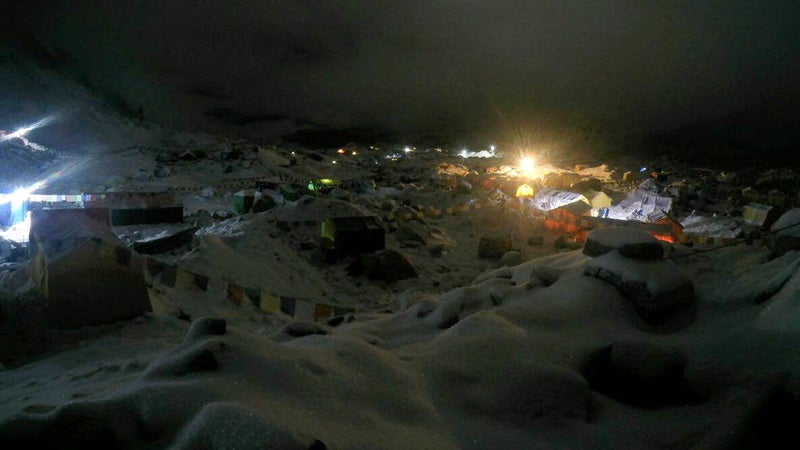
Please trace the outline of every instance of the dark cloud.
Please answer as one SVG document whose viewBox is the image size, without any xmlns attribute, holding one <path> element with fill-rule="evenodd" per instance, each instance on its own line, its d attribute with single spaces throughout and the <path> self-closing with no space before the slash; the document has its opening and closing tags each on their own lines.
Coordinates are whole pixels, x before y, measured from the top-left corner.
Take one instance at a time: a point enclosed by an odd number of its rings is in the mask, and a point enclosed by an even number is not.
<svg viewBox="0 0 800 450">
<path fill-rule="evenodd" d="M 151 117 L 168 123 L 190 125 L 207 111 L 238 111 L 236 116 L 291 117 L 343 126 L 384 126 L 404 130 L 430 131 L 449 127 L 505 126 L 522 128 L 526 120 L 551 123 L 602 123 L 625 130 L 659 128 L 714 116 L 796 90 L 800 68 L 800 7 L 796 1 L 755 2 L 641 1 L 592 2 L 578 1 L 326 1 L 202 0 L 53 2 L 33 2 L 15 20 L 19 28 L 31 31 L 50 47 L 73 56 L 72 67 L 100 90 L 117 92 L 132 104 L 142 104 Z"/>
</svg>

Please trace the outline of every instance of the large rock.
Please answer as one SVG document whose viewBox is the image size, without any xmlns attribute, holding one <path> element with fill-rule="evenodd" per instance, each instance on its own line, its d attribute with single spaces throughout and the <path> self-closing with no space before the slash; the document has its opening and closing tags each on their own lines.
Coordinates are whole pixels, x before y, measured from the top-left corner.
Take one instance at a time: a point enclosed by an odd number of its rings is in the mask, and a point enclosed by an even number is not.
<svg viewBox="0 0 800 450">
<path fill-rule="evenodd" d="M 507 236 L 487 235 L 482 235 L 479 240 L 478 256 L 481 258 L 495 259 L 499 259 L 507 252 L 512 251 L 512 243 L 511 238 Z"/>
<path fill-rule="evenodd" d="M 610 227 L 592 230 L 588 233 L 587 240 L 584 246 L 583 253 L 588 256 L 595 257 L 605 254 L 613 250 L 617 250 L 621 254 L 629 258 L 650 259 L 659 259 L 663 257 L 663 247 L 659 241 L 644 231 L 636 228 L 626 227 Z"/>
<path fill-rule="evenodd" d="M 416 243 L 419 244 L 426 244 L 431 235 L 429 227 L 423 222 L 419 220 L 409 220 L 411 221 L 401 222 L 398 228 L 396 237 L 399 242 L 412 245 Z"/>
<path fill-rule="evenodd" d="M 674 312 L 694 303 L 695 299 L 692 281 L 670 260 L 658 260 L 630 259 L 623 256 L 618 251 L 613 251 L 595 258 L 588 263 L 584 273 L 607 281 L 613 285 L 627 298 L 633 302 L 642 318 L 650 322 L 656 323 L 662 321 Z"/>
<path fill-rule="evenodd" d="M 406 256 L 394 250 L 387 249 L 376 252 L 370 254 L 364 255 L 346 268 L 349 275 L 353 276 L 364 275 L 373 280 L 382 281 L 389 283 L 417 276 L 417 269 Z"/>
<path fill-rule="evenodd" d="M 800 208 L 794 208 L 785 213 L 771 226 L 771 231 L 778 232 L 774 243 L 772 258 L 779 257 L 790 251 L 796 251 L 800 250 Z"/>
</svg>

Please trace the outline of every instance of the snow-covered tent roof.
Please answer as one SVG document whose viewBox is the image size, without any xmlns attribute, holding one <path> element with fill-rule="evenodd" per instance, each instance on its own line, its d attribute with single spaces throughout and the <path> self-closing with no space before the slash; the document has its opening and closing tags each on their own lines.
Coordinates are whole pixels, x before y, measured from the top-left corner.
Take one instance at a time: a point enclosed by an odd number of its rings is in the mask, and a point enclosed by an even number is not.
<svg viewBox="0 0 800 450">
<path fill-rule="evenodd" d="M 59 252 L 69 248 L 79 242 L 91 239 L 98 239 L 115 243 L 120 243 L 119 239 L 113 234 L 109 224 L 109 210 L 105 208 L 90 208 L 88 209 L 58 209 L 33 211 L 31 218 L 31 240 L 35 243 L 43 243 L 45 248 L 54 252 Z"/>
<path fill-rule="evenodd" d="M 582 194 L 548 188 L 543 188 L 536 193 L 532 200 L 533 205 L 537 208 L 544 211 L 550 211 L 575 202 L 585 202 L 588 206 L 589 202 Z"/>
<path fill-rule="evenodd" d="M 627 220 L 633 220 L 645 222 L 655 222 L 666 217 L 666 213 L 670 212 L 672 204 L 672 198 L 668 197 L 663 197 L 651 192 L 641 189 L 637 189 L 616 205 L 611 206 L 609 210 L 609 217 L 614 219 Z"/>
</svg>

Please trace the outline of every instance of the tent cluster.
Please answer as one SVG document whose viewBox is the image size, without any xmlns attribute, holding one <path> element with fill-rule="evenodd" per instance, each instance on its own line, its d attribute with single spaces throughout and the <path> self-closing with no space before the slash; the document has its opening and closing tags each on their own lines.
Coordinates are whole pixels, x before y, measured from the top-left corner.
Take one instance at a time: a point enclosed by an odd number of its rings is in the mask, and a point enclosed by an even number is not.
<svg viewBox="0 0 800 450">
<path fill-rule="evenodd" d="M 672 198 L 657 195 L 643 187 L 631 192 L 616 205 L 612 205 L 612 200 L 605 192 L 589 189 L 582 193 L 543 187 L 525 202 L 533 208 L 534 214 L 542 216 L 545 228 L 551 231 L 572 236 L 578 241 L 583 242 L 589 230 L 611 226 L 629 226 L 643 229 L 657 238 L 673 242 L 680 238 L 680 226 L 668 216 L 672 206 Z"/>
</svg>

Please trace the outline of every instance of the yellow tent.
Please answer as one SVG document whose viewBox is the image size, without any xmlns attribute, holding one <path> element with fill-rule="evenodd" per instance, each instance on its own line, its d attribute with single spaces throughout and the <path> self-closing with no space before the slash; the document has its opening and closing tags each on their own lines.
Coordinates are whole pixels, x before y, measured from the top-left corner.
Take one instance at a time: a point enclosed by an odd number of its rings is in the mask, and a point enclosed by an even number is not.
<svg viewBox="0 0 800 450">
<path fill-rule="evenodd" d="M 534 193 L 533 189 L 530 185 L 526 184 L 521 184 L 516 191 L 516 197 L 518 198 L 529 197 L 533 197 Z"/>
</svg>

